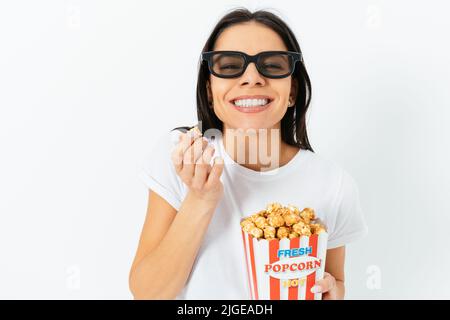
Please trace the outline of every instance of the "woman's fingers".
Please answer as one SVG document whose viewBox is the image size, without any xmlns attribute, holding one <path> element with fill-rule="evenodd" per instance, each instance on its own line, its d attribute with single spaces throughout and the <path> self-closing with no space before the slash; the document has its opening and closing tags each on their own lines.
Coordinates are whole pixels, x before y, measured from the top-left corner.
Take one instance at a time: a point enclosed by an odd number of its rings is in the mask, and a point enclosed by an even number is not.
<svg viewBox="0 0 450 320">
<path fill-rule="evenodd" d="M 180 135 L 178 143 L 172 153 L 172 158 L 177 174 L 187 186 L 195 191 L 197 195 L 201 195 L 205 199 L 215 200 L 219 199 L 222 189 L 220 178 L 224 168 L 223 158 L 216 158 L 212 165 L 210 163 L 215 151 L 213 146 L 208 144 L 208 140 L 202 136 L 201 132 L 197 129 Z"/>
<path fill-rule="evenodd" d="M 207 189 L 212 187 L 220 181 L 220 177 L 223 171 L 224 166 L 224 162 L 222 158 L 220 157 L 215 158 L 215 159 L 207 180 L 206 185 Z"/>
<path fill-rule="evenodd" d="M 215 150 L 212 146 L 208 145 L 205 149 L 201 157 L 197 160 L 194 172 L 194 176 L 192 180 L 191 187 L 197 190 L 203 189 L 205 183 L 209 172 L 211 167 L 210 162 Z"/>
<path fill-rule="evenodd" d="M 199 137 L 193 143 L 186 151 L 184 154 L 182 171 L 180 172 L 180 176 L 185 179 L 185 180 L 189 185 L 194 175 L 196 163 L 199 158 L 201 157 L 203 152 L 207 145 L 207 140 L 203 138 Z"/>
<path fill-rule="evenodd" d="M 322 295 L 322 300 L 338 300 L 337 294 L 335 290 L 331 290 L 327 292 Z"/>
<path fill-rule="evenodd" d="M 177 173 L 179 173 L 182 169 L 183 165 L 183 161 L 184 155 L 189 148 L 190 148 L 194 141 L 200 137 L 201 133 L 197 130 L 193 130 L 186 133 L 183 133 L 179 135 L 179 141 L 172 154 L 172 160 L 174 164 Z"/>
<path fill-rule="evenodd" d="M 330 291 L 335 288 L 336 284 L 335 278 L 330 274 L 326 272 L 324 274 L 324 278 L 316 282 L 315 286 L 311 287 L 311 292 L 316 293 L 325 293 Z"/>
</svg>

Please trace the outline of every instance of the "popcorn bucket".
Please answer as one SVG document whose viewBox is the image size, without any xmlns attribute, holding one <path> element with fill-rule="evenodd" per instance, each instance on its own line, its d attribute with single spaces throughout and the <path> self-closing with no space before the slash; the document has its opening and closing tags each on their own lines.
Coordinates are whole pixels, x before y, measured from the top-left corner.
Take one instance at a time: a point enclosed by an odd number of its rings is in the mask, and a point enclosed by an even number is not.
<svg viewBox="0 0 450 320">
<path fill-rule="evenodd" d="M 248 282 L 251 294 L 251 299 L 256 300 L 322 300 L 322 293 L 312 293 L 311 289 L 318 280 L 322 279 L 324 274 L 328 235 L 327 232 L 294 238 L 273 239 L 269 240 L 256 238 L 241 229 L 242 234 L 248 278 Z"/>
</svg>

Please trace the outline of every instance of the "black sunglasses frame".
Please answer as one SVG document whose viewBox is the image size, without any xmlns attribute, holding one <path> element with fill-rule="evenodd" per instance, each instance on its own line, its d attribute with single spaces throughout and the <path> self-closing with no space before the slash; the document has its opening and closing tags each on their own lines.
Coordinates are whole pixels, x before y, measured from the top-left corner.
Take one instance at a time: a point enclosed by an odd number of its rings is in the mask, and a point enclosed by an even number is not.
<svg viewBox="0 0 450 320">
<path fill-rule="evenodd" d="M 209 51 L 201 53 L 201 59 L 207 62 L 210 73 L 217 77 L 227 79 L 240 77 L 246 70 L 249 64 L 252 62 L 254 63 L 259 73 L 265 77 L 275 79 L 285 78 L 291 75 L 295 70 L 295 66 L 297 61 L 303 61 L 301 52 L 285 51 L 267 51 L 261 52 L 255 55 L 249 55 L 243 52 L 237 51 Z M 279 54 L 279 53 L 287 55 L 292 59 L 292 69 L 289 73 L 281 75 L 271 75 L 264 72 L 258 65 L 259 57 L 267 55 Z M 213 70 L 212 59 L 213 55 L 218 54 L 238 54 L 244 58 L 244 65 L 242 69 L 239 73 L 232 75 L 222 75 L 218 74 Z"/>
</svg>

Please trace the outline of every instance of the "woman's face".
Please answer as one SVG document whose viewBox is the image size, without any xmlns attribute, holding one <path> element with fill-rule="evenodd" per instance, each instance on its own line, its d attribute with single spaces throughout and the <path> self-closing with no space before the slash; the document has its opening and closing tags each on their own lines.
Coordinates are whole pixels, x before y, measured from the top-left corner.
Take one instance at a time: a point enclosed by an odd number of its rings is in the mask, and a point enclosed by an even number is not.
<svg viewBox="0 0 450 320">
<path fill-rule="evenodd" d="M 295 98 L 296 83 L 293 83 L 291 76 L 280 79 L 272 79 L 264 77 L 258 72 L 254 63 L 250 63 L 244 73 L 239 78 L 227 79 L 220 78 L 210 75 L 210 81 L 207 85 L 209 98 L 213 103 L 215 114 L 223 123 L 225 129 L 231 128 L 236 129 L 261 129 L 280 128 L 280 121 L 283 117 L 288 107 L 290 97 Z M 264 51 L 287 50 L 282 40 L 276 32 L 265 26 L 256 22 L 249 22 L 232 26 L 224 30 L 215 42 L 214 51 L 227 50 L 240 51 L 252 55 Z M 233 101 L 239 96 L 267 96 L 272 100 L 266 108 L 252 109 L 236 107 Z"/>
</svg>

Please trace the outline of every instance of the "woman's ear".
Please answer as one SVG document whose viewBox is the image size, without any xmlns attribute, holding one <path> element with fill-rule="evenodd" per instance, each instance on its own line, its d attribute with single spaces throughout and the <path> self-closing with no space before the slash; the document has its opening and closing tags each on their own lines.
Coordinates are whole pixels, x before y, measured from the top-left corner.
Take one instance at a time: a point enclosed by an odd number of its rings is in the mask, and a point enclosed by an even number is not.
<svg viewBox="0 0 450 320">
<path fill-rule="evenodd" d="M 213 101 L 211 89 L 209 80 L 207 80 L 206 83 L 207 98 L 208 100 L 209 106 L 212 107 L 213 103 Z"/>
<path fill-rule="evenodd" d="M 291 89 L 289 97 L 289 103 L 290 101 L 289 107 L 295 106 L 295 100 L 297 96 L 298 90 L 298 82 L 296 78 L 292 78 L 291 85 Z"/>
</svg>

